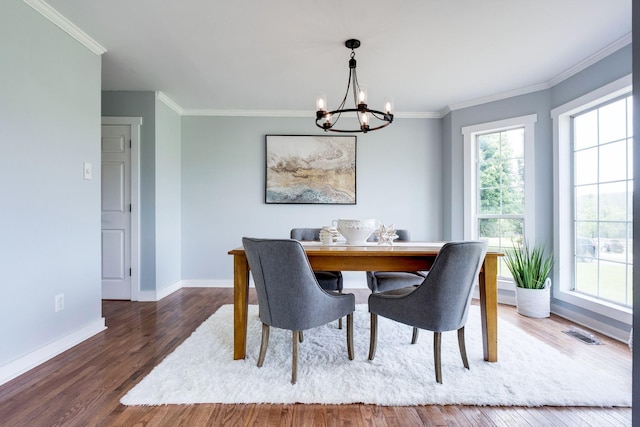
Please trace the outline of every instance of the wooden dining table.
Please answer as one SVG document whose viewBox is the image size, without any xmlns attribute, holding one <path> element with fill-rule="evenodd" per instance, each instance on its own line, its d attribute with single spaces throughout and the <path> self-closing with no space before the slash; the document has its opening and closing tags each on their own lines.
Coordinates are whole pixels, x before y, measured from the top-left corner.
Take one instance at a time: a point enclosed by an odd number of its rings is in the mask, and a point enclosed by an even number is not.
<svg viewBox="0 0 640 427">
<path fill-rule="evenodd" d="M 301 242 L 313 269 L 319 271 L 426 271 L 430 269 L 444 242 L 397 242 L 390 246 L 379 245 L 375 243 L 358 246 L 352 246 L 344 244 L 323 245 L 318 242 Z M 500 252 L 488 251 L 479 274 L 479 290 L 484 360 L 495 363 L 498 357 L 497 336 L 497 283 L 498 257 L 504 255 Z M 244 359 L 246 354 L 247 324 L 249 279 L 249 267 L 243 246 L 229 250 L 228 254 L 233 256 L 234 276 L 234 359 Z"/>
</svg>

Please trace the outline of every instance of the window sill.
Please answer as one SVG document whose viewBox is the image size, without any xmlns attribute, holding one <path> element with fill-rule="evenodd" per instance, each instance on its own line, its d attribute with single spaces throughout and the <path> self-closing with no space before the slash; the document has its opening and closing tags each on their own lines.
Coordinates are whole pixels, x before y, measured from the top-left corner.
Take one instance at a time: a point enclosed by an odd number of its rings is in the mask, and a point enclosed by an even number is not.
<svg viewBox="0 0 640 427">
<path fill-rule="evenodd" d="M 632 309 L 623 307 L 596 299 L 576 292 L 559 289 L 554 289 L 553 298 L 557 299 L 592 312 L 599 314 L 608 318 L 613 319 L 626 324 L 631 325 L 633 320 L 633 313 Z"/>
</svg>

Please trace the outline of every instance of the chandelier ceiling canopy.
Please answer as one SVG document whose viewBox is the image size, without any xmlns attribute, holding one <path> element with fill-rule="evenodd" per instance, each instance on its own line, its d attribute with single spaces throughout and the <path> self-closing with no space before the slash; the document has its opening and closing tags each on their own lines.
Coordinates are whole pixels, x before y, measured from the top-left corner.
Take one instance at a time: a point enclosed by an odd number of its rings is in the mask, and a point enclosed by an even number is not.
<svg viewBox="0 0 640 427">
<path fill-rule="evenodd" d="M 349 62 L 349 77 L 346 92 L 342 101 L 336 110 L 328 110 L 326 96 L 322 95 L 317 98 L 316 107 L 316 126 L 327 131 L 351 133 L 358 132 L 365 132 L 381 129 L 392 123 L 394 117 L 392 113 L 393 103 L 391 99 L 386 99 L 383 111 L 370 109 L 367 104 L 367 93 L 366 88 L 359 86 L 356 70 L 355 49 L 359 47 L 361 43 L 356 39 L 350 39 L 345 42 L 345 46 L 351 50 Z M 356 128 L 355 122 L 352 121 L 354 129 L 349 129 L 349 124 L 345 127 L 339 127 L 338 123 L 343 114 L 346 116 L 356 117 L 359 128 Z M 353 96 L 354 108 L 345 108 L 346 101 L 349 96 L 350 90 Z"/>
</svg>

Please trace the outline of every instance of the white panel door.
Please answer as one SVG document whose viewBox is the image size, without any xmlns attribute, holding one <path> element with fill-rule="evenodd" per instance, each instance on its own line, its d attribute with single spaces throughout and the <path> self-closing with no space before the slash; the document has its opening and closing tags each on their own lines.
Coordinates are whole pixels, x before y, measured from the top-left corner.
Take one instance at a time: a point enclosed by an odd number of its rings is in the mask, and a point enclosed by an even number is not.
<svg viewBox="0 0 640 427">
<path fill-rule="evenodd" d="M 102 187 L 101 198 L 102 220 L 102 298 L 131 300 L 131 160 L 130 150 L 131 132 L 131 127 L 127 125 L 102 125 Z"/>
</svg>

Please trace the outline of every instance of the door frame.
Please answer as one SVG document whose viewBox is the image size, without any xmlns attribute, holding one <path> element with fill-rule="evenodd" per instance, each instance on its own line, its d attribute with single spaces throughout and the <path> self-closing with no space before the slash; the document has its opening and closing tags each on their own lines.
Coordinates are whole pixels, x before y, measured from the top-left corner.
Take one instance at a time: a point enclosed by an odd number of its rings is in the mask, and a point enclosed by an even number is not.
<svg viewBox="0 0 640 427">
<path fill-rule="evenodd" d="M 140 182 L 140 128 L 142 124 L 142 117 L 104 117 L 103 115 L 101 125 L 129 125 L 131 130 L 130 167 L 130 178 L 131 213 L 130 222 L 131 234 L 130 238 L 131 272 L 130 282 L 131 290 L 131 301 L 138 301 L 140 290 L 140 230 L 139 226 L 140 222 L 139 194 Z"/>
</svg>

